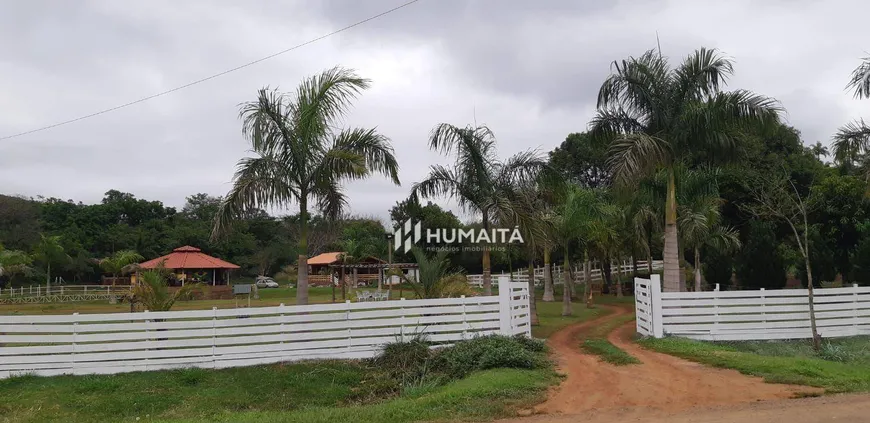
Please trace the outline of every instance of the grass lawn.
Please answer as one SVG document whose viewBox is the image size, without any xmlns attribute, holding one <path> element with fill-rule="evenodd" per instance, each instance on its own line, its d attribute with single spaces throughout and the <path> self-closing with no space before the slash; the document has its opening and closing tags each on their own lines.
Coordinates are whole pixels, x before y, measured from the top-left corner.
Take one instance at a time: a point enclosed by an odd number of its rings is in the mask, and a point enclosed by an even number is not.
<svg viewBox="0 0 870 423">
<path fill-rule="evenodd" d="M 613 344 L 606 339 L 608 334 L 619 327 L 635 319 L 634 313 L 612 319 L 593 329 L 587 333 L 585 337 L 581 338 L 580 345 L 582 349 L 591 354 L 598 355 L 602 360 L 611 364 L 617 365 L 640 364 L 639 360 Z"/>
<path fill-rule="evenodd" d="M 560 329 L 568 325 L 595 318 L 609 313 L 609 310 L 601 308 L 595 308 L 589 309 L 581 302 L 572 302 L 572 316 L 562 316 L 562 299 L 561 295 L 556 295 L 556 301 L 552 302 L 543 302 L 541 299 L 542 295 L 542 291 L 538 291 L 536 295 L 537 299 L 536 303 L 539 320 L 539 326 L 532 326 L 532 335 L 536 338 L 547 338 Z"/>
<path fill-rule="evenodd" d="M 735 369 L 745 374 L 763 377 L 767 382 L 805 385 L 823 388 L 829 393 L 846 392 L 870 392 L 870 337 L 860 337 L 824 340 L 826 345 L 821 354 L 815 354 L 806 341 L 779 341 L 712 343 L 673 337 L 659 339 L 645 339 L 638 341 L 643 347 L 713 366 Z"/>
</svg>

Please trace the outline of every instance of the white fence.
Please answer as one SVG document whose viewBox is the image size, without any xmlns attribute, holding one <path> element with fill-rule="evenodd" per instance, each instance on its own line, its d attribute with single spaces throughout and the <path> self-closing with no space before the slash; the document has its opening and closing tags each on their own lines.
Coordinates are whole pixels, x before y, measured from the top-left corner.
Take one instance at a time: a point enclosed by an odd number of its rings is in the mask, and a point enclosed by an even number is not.
<svg viewBox="0 0 870 423">
<path fill-rule="evenodd" d="M 493 274 L 493 286 L 497 286 L 497 277 L 502 276 L 508 276 L 514 281 L 523 282 L 528 283 L 528 269 L 522 269 L 511 273 Z M 561 285 L 563 282 L 563 266 L 559 265 L 551 265 L 554 285 Z M 483 274 L 474 274 L 472 275 L 467 275 L 468 281 L 472 286 L 482 287 L 483 283 Z M 575 267 L 572 272 L 573 280 L 581 283 L 586 281 L 581 263 L 580 267 Z M 534 268 L 535 285 L 539 285 L 543 284 L 545 266 Z M 602 280 L 601 268 L 594 268 L 590 270 L 590 280 Z M 633 264 L 627 261 L 620 265 L 619 269 L 623 272 L 633 272 L 634 268 Z M 659 270 L 663 269 L 663 260 L 653 260 L 653 270 Z M 644 271 L 648 270 L 647 261 L 638 261 L 638 269 Z M 612 263 L 611 270 L 614 274 L 617 270 L 617 265 Z"/>
<path fill-rule="evenodd" d="M 430 341 L 444 345 L 482 335 L 497 334 L 530 336 L 529 294 L 527 285 L 509 282 L 505 277 L 502 283 L 511 287 L 500 291 L 498 296 L 328 304 L 297 306 L 134 313 L 21 316 L 0 316 L 0 378 L 27 373 L 40 375 L 77 374 L 105 374 L 186 367 L 220 368 L 314 359 L 356 359 L 376 356 L 384 344 L 422 334 Z"/>
<path fill-rule="evenodd" d="M 0 289 L 0 304 L 31 303 L 56 302 L 70 302 L 89 301 L 121 297 L 129 293 L 129 286 L 89 285 L 30 285 L 32 286 Z"/>
<path fill-rule="evenodd" d="M 656 275 L 650 280 L 635 278 L 635 289 L 649 296 L 636 295 L 636 305 L 638 332 L 645 335 L 658 337 L 670 335 L 713 341 L 740 340 L 802 339 L 812 337 L 809 316 L 808 289 L 708 292 L 660 292 L 660 279 Z M 870 287 L 854 286 L 844 288 L 823 288 L 814 290 L 814 303 L 818 332 L 823 337 L 834 337 L 870 335 Z"/>
</svg>

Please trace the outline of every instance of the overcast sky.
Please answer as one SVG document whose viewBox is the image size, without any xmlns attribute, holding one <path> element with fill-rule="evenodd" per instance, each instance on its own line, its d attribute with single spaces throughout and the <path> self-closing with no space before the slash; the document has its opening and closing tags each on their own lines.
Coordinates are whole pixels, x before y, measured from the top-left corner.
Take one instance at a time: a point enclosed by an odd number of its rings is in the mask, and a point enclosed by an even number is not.
<svg viewBox="0 0 870 423">
<path fill-rule="evenodd" d="M 389 207 L 406 196 L 411 184 L 425 177 L 428 165 L 447 160 L 426 150 L 426 135 L 437 122 L 486 124 L 495 132 L 503 157 L 528 148 L 550 151 L 569 133 L 583 131 L 593 113 L 597 89 L 608 74 L 611 61 L 654 48 L 658 30 L 663 53 L 675 62 L 699 46 L 716 47 L 736 60 L 736 72 L 728 87 L 748 89 L 777 98 L 788 109 L 788 121 L 802 132 L 804 143 L 827 143 L 839 125 L 868 114 L 870 102 L 855 100 L 843 89 L 851 72 L 870 48 L 865 29 L 870 1 L 726 1 L 424 0 L 343 33 L 214 80 L 114 112 L 34 134 L 0 141 L 0 193 L 53 197 L 93 203 L 113 188 L 180 208 L 191 193 L 226 194 L 236 162 L 249 150 L 240 132 L 237 103 L 254 99 L 258 88 L 267 85 L 292 90 L 302 78 L 338 64 L 355 69 L 374 83 L 349 114 L 346 125 L 374 127 L 392 139 L 400 165 L 401 188 L 379 177 L 348 185 L 353 213 L 387 218 Z M 257 1 L 172 0 L 0 0 L 0 137 L 48 125 L 157 93 L 287 48 L 402 4 L 404 0 Z"/>
</svg>

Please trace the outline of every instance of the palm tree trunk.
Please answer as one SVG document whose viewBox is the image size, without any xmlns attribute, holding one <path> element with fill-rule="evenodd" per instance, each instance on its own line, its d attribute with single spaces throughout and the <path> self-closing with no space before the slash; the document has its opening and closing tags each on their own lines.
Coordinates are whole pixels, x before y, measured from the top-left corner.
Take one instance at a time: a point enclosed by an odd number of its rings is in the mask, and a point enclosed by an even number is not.
<svg viewBox="0 0 870 423">
<path fill-rule="evenodd" d="M 622 272 L 621 268 L 622 266 L 620 260 L 621 259 L 617 259 L 617 264 L 616 287 L 616 293 L 618 298 L 619 298 L 623 297 L 622 286 Z"/>
<path fill-rule="evenodd" d="M 50 260 L 47 264 L 47 272 L 46 276 L 47 284 L 51 283 L 50 282 L 51 267 Z"/>
<path fill-rule="evenodd" d="M 593 305 L 593 292 L 591 286 L 592 281 L 591 278 L 591 263 L 589 257 L 588 251 L 584 251 L 584 256 L 585 260 L 584 265 L 584 300 L 586 303 L 587 308 L 591 308 Z"/>
<path fill-rule="evenodd" d="M 573 283 L 571 271 L 571 265 L 568 248 L 566 247 L 562 274 L 563 276 L 563 306 L 561 316 L 568 316 L 572 315 L 571 290 Z"/>
<path fill-rule="evenodd" d="M 537 313 L 536 304 L 535 286 L 534 279 L 534 262 L 530 258 L 528 266 L 528 275 L 529 295 L 530 307 L 531 325 L 538 325 L 539 321 Z"/>
<path fill-rule="evenodd" d="M 651 275 L 653 274 L 653 258 L 651 252 L 648 255 L 647 260 L 648 258 L 647 262 L 648 274 Z"/>
<path fill-rule="evenodd" d="M 333 272 L 330 272 L 329 276 L 329 280 L 331 288 L 332 298 L 332 303 L 335 303 L 336 299 L 335 287 L 335 283 L 333 282 L 334 274 Z"/>
<path fill-rule="evenodd" d="M 484 244 L 483 249 L 482 260 L 483 284 L 484 296 L 488 296 L 492 295 L 491 274 L 491 270 L 490 249 L 488 244 Z M 488 215 L 487 210 L 482 210 L 482 221 L 483 229 L 488 232 L 489 228 Z"/>
<path fill-rule="evenodd" d="M 308 244 L 307 240 L 308 230 L 307 192 L 300 192 L 300 228 L 299 251 L 297 266 L 297 284 L 296 301 L 297 305 L 307 305 L 309 300 L 308 291 L 308 267 L 307 260 Z"/>
<path fill-rule="evenodd" d="M 694 250 L 694 268 L 695 289 L 694 287 L 695 292 L 701 292 L 701 274 L 700 265 L 701 267 L 699 249 L 696 247 Z"/>
<path fill-rule="evenodd" d="M 665 233 L 663 259 L 664 259 L 663 292 L 680 292 L 680 267 L 679 256 L 678 235 L 676 221 L 676 210 L 675 183 L 674 168 L 669 168 L 668 173 L 667 198 L 666 202 Z"/>
<path fill-rule="evenodd" d="M 554 287 L 551 269 L 550 258 L 550 248 L 545 248 L 543 253 L 544 263 L 544 291 L 542 299 L 545 302 L 551 302 L 555 301 L 554 294 Z"/>
<path fill-rule="evenodd" d="M 813 339 L 813 347 L 815 351 L 821 351 L 821 337 L 818 333 L 814 305 L 814 294 L 813 281 L 809 259 L 805 256 L 805 264 L 807 273 L 808 287 L 808 297 L 810 320 Z"/>
</svg>

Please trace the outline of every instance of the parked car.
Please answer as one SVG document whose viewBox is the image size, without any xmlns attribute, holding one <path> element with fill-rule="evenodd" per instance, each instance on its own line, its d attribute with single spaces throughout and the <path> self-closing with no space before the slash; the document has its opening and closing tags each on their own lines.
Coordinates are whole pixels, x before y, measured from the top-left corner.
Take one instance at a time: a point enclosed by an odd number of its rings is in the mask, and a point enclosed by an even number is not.
<svg viewBox="0 0 870 423">
<path fill-rule="evenodd" d="M 267 277 L 258 277 L 255 283 L 258 288 L 279 288 L 279 284 L 272 279 Z"/>
</svg>

